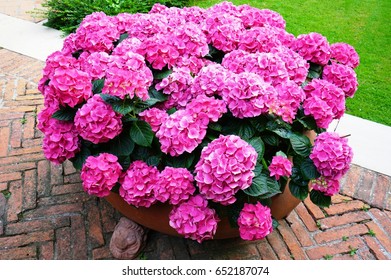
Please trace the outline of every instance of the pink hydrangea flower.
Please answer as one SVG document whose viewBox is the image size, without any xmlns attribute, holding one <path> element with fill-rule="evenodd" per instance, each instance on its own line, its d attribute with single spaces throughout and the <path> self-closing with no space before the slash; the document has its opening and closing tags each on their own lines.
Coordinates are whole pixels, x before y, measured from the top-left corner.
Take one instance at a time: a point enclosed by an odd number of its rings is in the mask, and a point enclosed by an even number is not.
<svg viewBox="0 0 391 280">
<path fill-rule="evenodd" d="M 189 86 L 193 83 L 193 78 L 189 69 L 187 68 L 180 68 L 174 67 L 172 72 L 169 76 L 165 78 L 160 82 L 155 85 L 156 90 L 162 90 L 164 94 L 170 95 L 169 96 L 168 100 L 164 102 L 164 108 L 170 109 L 174 107 L 177 108 L 184 108 L 187 104 L 192 98 L 192 95 L 188 91 Z"/>
<path fill-rule="evenodd" d="M 353 97 L 357 90 L 358 86 L 357 76 L 354 70 L 348 66 L 341 64 L 333 63 L 324 67 L 323 71 L 322 78 L 334 84 L 340 88 L 344 91 L 346 97 Z"/>
<path fill-rule="evenodd" d="M 55 69 L 53 74 L 50 80 L 49 85 L 53 90 L 55 96 L 61 105 L 73 107 L 84 102 L 86 100 L 92 96 L 92 85 L 90 76 L 87 73 L 72 67 L 59 67 Z"/>
<path fill-rule="evenodd" d="M 65 160 L 73 158 L 80 150 L 80 141 L 77 130 L 72 122 L 66 122 L 53 119 L 53 121 L 50 121 L 50 127 L 45 130 L 43 142 L 43 150 L 45 157 L 49 160 L 54 163 L 59 164 L 63 163 Z"/>
<path fill-rule="evenodd" d="M 278 84 L 282 83 L 289 79 L 289 75 L 284 62 L 277 54 L 273 53 L 247 53 L 243 51 L 237 50 L 239 51 L 234 51 L 224 57 L 222 65 L 233 72 L 238 74 L 242 72 L 248 72 L 255 73 L 262 77 L 265 82 L 270 83 L 274 86 Z"/>
<path fill-rule="evenodd" d="M 239 137 L 234 135 L 222 136 L 214 140 L 206 147 L 202 150 L 200 158 L 195 167 L 195 179 L 199 188 L 200 193 L 207 198 L 225 205 L 233 204 L 236 200 L 235 195 L 239 190 L 243 190 L 249 187 L 252 183 L 257 156 L 257 153 L 253 147 Z"/>
<path fill-rule="evenodd" d="M 195 57 L 195 56 L 184 55 L 177 58 L 175 62 L 174 66 L 180 68 L 185 68 L 189 69 L 191 73 L 196 74 L 198 74 L 200 70 L 204 67 L 208 65 L 213 64 L 213 62 L 204 58 Z"/>
<path fill-rule="evenodd" d="M 122 126 L 121 115 L 113 110 L 111 106 L 104 102 L 100 96 L 101 95 L 95 95 L 86 102 L 77 112 L 74 120 L 76 128 L 82 138 L 86 140 L 90 141 L 95 144 L 107 142 L 112 139 L 119 135 L 122 131 Z"/>
<path fill-rule="evenodd" d="M 111 56 L 111 60 L 108 64 L 106 72 L 106 80 L 102 92 L 118 97 L 122 99 L 128 96 L 131 98 L 138 97 L 145 101 L 145 100 L 149 99 L 148 90 L 153 81 L 153 76 L 151 70 L 146 65 L 144 59 L 141 55 L 127 51 L 123 56 Z"/>
<path fill-rule="evenodd" d="M 331 59 L 336 61 L 337 62 L 355 69 L 359 64 L 360 62 L 359 56 L 355 49 L 350 45 L 346 43 L 335 43 L 330 46 L 331 48 Z"/>
<path fill-rule="evenodd" d="M 148 109 L 140 113 L 139 114 L 140 117 L 150 125 L 153 132 L 157 132 L 160 128 L 161 124 L 165 122 L 169 116 L 166 111 L 154 107 L 149 109 Z"/>
<path fill-rule="evenodd" d="M 340 179 L 348 171 L 353 157 L 353 153 L 351 148 L 348 144 L 347 138 L 341 138 L 337 133 L 331 132 L 323 132 L 316 137 L 314 146 L 310 156 L 320 174 L 325 177 L 336 180 Z"/>
<path fill-rule="evenodd" d="M 83 52 L 79 58 L 81 70 L 89 74 L 92 80 L 105 78 L 104 77 L 106 72 L 107 66 L 110 60 L 110 56 L 107 53 L 103 52 L 95 52 L 90 54 L 86 52 Z"/>
<path fill-rule="evenodd" d="M 156 136 L 161 144 L 161 151 L 172 156 L 177 156 L 182 154 L 185 152 L 191 153 L 202 141 L 206 134 L 207 126 L 210 120 L 206 117 L 200 118 L 196 116 L 189 115 L 185 109 L 181 109 L 169 116 L 161 125 L 159 129 L 156 133 Z"/>
<path fill-rule="evenodd" d="M 238 45 L 238 49 L 246 51 L 251 53 L 262 52 L 270 52 L 274 48 L 278 46 L 282 45 L 282 43 L 276 35 L 274 28 L 269 26 L 265 26 L 263 27 L 256 27 L 249 29 L 244 30 L 240 35 L 240 41 Z"/>
<path fill-rule="evenodd" d="M 227 109 L 224 101 L 217 99 L 213 97 L 208 97 L 204 95 L 199 95 L 191 101 L 186 107 L 186 110 L 190 116 L 191 115 L 195 116 L 199 119 L 207 118 L 209 121 L 216 122 L 221 118 L 223 114 L 227 112 Z"/>
<path fill-rule="evenodd" d="M 114 155 L 106 153 L 102 153 L 97 156 L 89 156 L 86 160 L 83 166 L 81 171 L 81 175 L 82 183 L 84 191 L 90 195 L 94 195 L 98 197 L 104 197 L 109 195 L 111 190 L 117 183 L 122 172 L 122 167 L 118 162 L 118 158 Z"/>
<path fill-rule="evenodd" d="M 194 180 L 193 176 L 190 171 L 184 168 L 176 168 L 167 166 L 159 175 L 159 182 L 158 186 L 155 190 L 155 195 L 157 200 L 164 202 L 169 201 L 169 203 L 173 205 L 177 205 L 183 202 L 188 200 L 194 193 L 196 189 L 194 185 Z"/>
<path fill-rule="evenodd" d="M 137 53 L 141 54 L 142 52 L 140 49 L 140 47 L 142 43 L 139 39 L 132 37 L 128 37 L 116 46 L 111 55 L 122 56 L 126 55 L 127 52 Z"/>
<path fill-rule="evenodd" d="M 238 118 L 242 118 L 255 117 L 268 112 L 270 105 L 274 102 L 278 94 L 274 87 L 267 83 L 258 75 L 254 73 L 243 72 L 239 74 L 232 74 L 226 79 L 225 86 L 223 89 L 221 94 L 229 109 L 233 115 Z"/>
<path fill-rule="evenodd" d="M 270 208 L 263 206 L 259 201 L 255 204 L 251 204 L 245 203 L 243 208 L 241 211 L 237 222 L 239 227 L 239 232 L 242 239 L 247 240 L 259 240 L 264 238 L 273 231 L 272 220 Z"/>
<path fill-rule="evenodd" d="M 169 216 L 169 225 L 173 228 L 180 234 L 186 237 L 201 243 L 205 240 L 213 239 L 216 232 L 219 219 L 215 210 L 208 207 L 208 202 L 200 194 L 192 197 L 186 202 L 181 203 L 177 206 L 174 206 Z"/>
<path fill-rule="evenodd" d="M 338 180 L 321 176 L 319 178 L 311 180 L 309 185 L 312 189 L 323 192 L 325 194 L 323 195 L 332 196 L 338 193 L 340 189 L 340 185 Z"/>
<path fill-rule="evenodd" d="M 271 51 L 281 58 L 285 62 L 285 67 L 288 71 L 289 79 L 295 81 L 300 86 L 306 80 L 310 66 L 308 62 L 301 56 L 292 50 L 288 48 L 283 46 L 278 46 L 280 47 L 273 48 Z"/>
<path fill-rule="evenodd" d="M 154 69 L 161 70 L 166 66 L 170 69 L 175 65 L 176 61 L 180 56 L 180 54 L 178 50 L 173 43 L 170 34 L 159 34 L 159 33 L 143 41 L 140 47 L 140 52 L 151 65 Z"/>
<path fill-rule="evenodd" d="M 292 123 L 296 116 L 297 112 L 305 98 L 305 94 L 302 88 L 293 81 L 289 80 L 284 83 L 280 84 L 275 87 L 278 93 L 277 98 L 274 99 L 270 105 L 270 111 L 281 117 L 285 122 Z"/>
<path fill-rule="evenodd" d="M 80 64 L 79 63 L 77 59 L 72 56 L 72 55 L 67 53 L 64 51 L 56 51 L 47 57 L 45 66 L 43 69 L 43 78 L 45 83 L 48 79 L 52 79 L 54 73 L 57 68 L 65 68 L 67 69 L 72 68 L 79 69 Z M 42 93 L 43 90 L 40 87 L 39 89 Z"/>
<path fill-rule="evenodd" d="M 113 42 L 119 39 L 120 33 L 111 17 L 102 12 L 95 12 L 85 17 L 76 31 L 76 33 L 74 36 L 74 42 L 76 50 L 82 50 L 91 52 L 100 52 L 100 51 L 109 53 L 114 47 Z"/>
<path fill-rule="evenodd" d="M 212 96 L 216 94 L 219 95 L 223 89 L 227 78 L 229 73 L 222 65 L 218 64 L 211 64 L 202 68 L 194 79 L 192 85 L 191 83 L 190 89 L 191 93 L 195 96 L 202 94 L 208 96 Z"/>
<path fill-rule="evenodd" d="M 59 123 L 64 123 L 54 118 L 52 118 L 52 116 L 59 108 L 59 106 L 47 106 L 49 107 L 45 107 L 38 113 L 37 118 L 38 121 L 37 126 L 38 129 L 45 134 L 51 132 L 52 128 L 53 127 L 54 127 Z"/>
<path fill-rule="evenodd" d="M 318 33 L 312 32 L 308 34 L 303 34 L 298 36 L 296 41 L 294 42 L 292 47 L 294 51 L 298 52 L 303 58 L 314 63 L 322 65 L 326 65 L 331 57 L 331 51 L 330 46 L 327 40 L 327 38 Z"/>
<path fill-rule="evenodd" d="M 197 24 L 191 23 L 185 23 L 180 25 L 175 26 L 175 28 L 171 34 L 171 39 L 176 47 L 180 55 L 187 55 L 199 57 L 204 57 L 209 53 L 209 49 L 206 36 L 205 35 Z"/>
<path fill-rule="evenodd" d="M 263 9 L 261 10 L 250 6 L 246 4 L 245 5 L 241 5 L 237 7 L 238 11 L 238 16 L 242 21 L 246 28 L 257 27 L 262 27 L 266 25 L 279 28 L 281 29 L 285 29 L 286 23 L 282 16 L 276 12 L 268 9 Z"/>
<path fill-rule="evenodd" d="M 156 167 L 149 166 L 144 162 L 139 160 L 131 163 L 128 169 L 122 176 L 120 179 L 120 183 L 121 185 L 119 191 L 120 196 L 128 203 L 134 206 L 139 207 L 149 207 L 157 201 L 154 192 L 158 184 L 159 172 Z"/>
<path fill-rule="evenodd" d="M 208 124 L 212 121 L 215 122 L 227 111 L 224 101 L 213 98 L 200 95 L 188 104 L 185 109 L 178 110 L 163 121 L 159 129 L 156 133 L 156 136 L 161 144 L 161 151 L 174 157 L 180 155 L 186 152 L 191 153 L 202 141 L 206 134 Z"/>
<path fill-rule="evenodd" d="M 169 21 L 166 16 L 154 13 L 155 14 L 144 14 L 138 13 L 134 15 L 132 21 L 128 26 L 126 31 L 129 35 L 130 38 L 136 38 L 143 42 L 149 38 L 153 37 L 157 34 L 167 34 L 169 29 Z"/>
<path fill-rule="evenodd" d="M 289 177 L 292 173 L 292 169 L 293 165 L 291 161 L 287 158 L 283 156 L 279 155 L 275 156 L 273 156 L 271 164 L 269 166 L 270 176 L 273 177 L 273 176 L 278 180 L 279 180 L 281 176 Z"/>
<path fill-rule="evenodd" d="M 345 95 L 343 91 L 335 85 L 325 80 L 315 79 L 308 84 L 304 87 L 304 91 L 306 94 L 306 98 L 303 103 L 304 113 L 307 115 L 312 115 L 320 128 L 327 128 L 333 119 L 337 119 L 341 118 L 345 111 Z"/>
<path fill-rule="evenodd" d="M 234 16 L 228 14 L 214 13 L 210 13 L 201 25 L 201 28 L 206 35 L 208 41 L 207 42 L 213 45 L 215 48 L 224 52 L 229 52 L 237 49 L 238 45 L 240 41 L 240 35 L 244 28 L 242 21 L 238 18 Z"/>
</svg>

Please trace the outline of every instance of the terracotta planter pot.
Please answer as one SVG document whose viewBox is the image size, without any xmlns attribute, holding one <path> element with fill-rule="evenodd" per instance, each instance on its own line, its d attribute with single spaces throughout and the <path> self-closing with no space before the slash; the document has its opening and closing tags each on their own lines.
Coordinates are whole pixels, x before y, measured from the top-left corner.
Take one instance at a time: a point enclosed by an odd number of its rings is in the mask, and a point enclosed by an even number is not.
<svg viewBox="0 0 391 280">
<path fill-rule="evenodd" d="M 152 205 L 149 209 L 143 207 L 137 208 L 126 203 L 120 195 L 112 192 L 109 196 L 105 197 L 108 202 L 123 215 L 129 219 L 147 228 L 166 234 L 176 236 L 180 236 L 169 224 L 169 214 L 172 208 L 169 204 L 164 204 L 160 203 Z M 300 202 L 300 200 L 292 196 L 287 186 L 282 194 L 277 195 L 272 198 L 273 202 L 271 208 L 272 216 L 278 220 L 286 217 Z M 232 228 L 227 218 L 222 218 L 218 225 L 218 228 L 214 239 L 223 239 L 237 237 L 239 236 L 239 232 L 237 228 Z"/>
</svg>

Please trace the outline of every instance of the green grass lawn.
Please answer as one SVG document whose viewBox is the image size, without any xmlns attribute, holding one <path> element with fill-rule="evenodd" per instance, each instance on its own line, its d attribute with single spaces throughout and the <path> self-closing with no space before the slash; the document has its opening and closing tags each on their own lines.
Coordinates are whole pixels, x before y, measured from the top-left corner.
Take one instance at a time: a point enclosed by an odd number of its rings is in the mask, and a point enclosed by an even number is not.
<svg viewBox="0 0 391 280">
<path fill-rule="evenodd" d="M 317 32 L 327 37 L 330 43 L 343 42 L 353 45 L 360 57 L 360 66 L 355 70 L 358 76 L 359 88 L 354 98 L 347 100 L 347 113 L 383 124 L 391 126 L 391 93 L 390 89 L 391 79 L 391 26 L 390 22 L 391 6 L 391 0 L 352 0 L 330 1 L 306 0 L 268 0 L 262 1 L 250 0 L 246 1 L 240 0 L 231 0 L 236 5 L 247 4 L 261 9 L 265 8 L 273 10 L 281 14 L 287 22 L 287 31 L 296 35 Z M 206 8 L 220 2 L 216 0 L 189 0 L 189 6 L 195 5 Z"/>
</svg>

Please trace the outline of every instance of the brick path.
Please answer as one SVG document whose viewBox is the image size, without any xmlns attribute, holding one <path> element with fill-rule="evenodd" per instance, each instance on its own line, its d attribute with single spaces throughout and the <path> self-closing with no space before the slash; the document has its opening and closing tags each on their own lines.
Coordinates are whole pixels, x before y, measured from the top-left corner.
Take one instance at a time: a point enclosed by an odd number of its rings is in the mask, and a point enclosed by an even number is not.
<svg viewBox="0 0 391 280">
<path fill-rule="evenodd" d="M 79 176 L 69 162 L 57 167 L 44 159 L 41 149 L 42 134 L 36 129 L 36 114 L 41 108 L 43 100 L 37 89 L 37 83 L 41 75 L 42 62 L 0 48 L 0 134 L 0 259 L 113 259 L 108 246 L 113 229 L 121 216 L 106 201 L 89 196 L 82 191 Z M 280 226 L 264 240 L 256 242 L 245 242 L 238 239 L 234 239 L 204 242 L 201 246 L 196 242 L 152 232 L 148 236 L 148 243 L 140 258 L 153 259 L 350 259 L 391 259 L 391 178 L 357 166 L 353 166 L 344 179 L 341 194 L 333 199 L 333 205 L 329 208 L 322 210 L 308 201 L 301 203 L 287 219 L 280 221 Z"/>
<path fill-rule="evenodd" d="M 1 13 L 21 19 L 27 20 L 35 22 L 39 22 L 43 20 L 41 15 L 33 13 L 34 9 L 42 9 L 41 5 L 45 0 L 0 0 L 0 13 Z"/>
</svg>

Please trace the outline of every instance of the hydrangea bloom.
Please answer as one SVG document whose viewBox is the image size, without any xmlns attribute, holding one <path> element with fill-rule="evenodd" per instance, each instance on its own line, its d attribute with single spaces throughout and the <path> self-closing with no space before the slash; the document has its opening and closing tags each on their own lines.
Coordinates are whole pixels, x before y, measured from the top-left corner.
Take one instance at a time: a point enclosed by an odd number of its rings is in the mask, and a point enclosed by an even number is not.
<svg viewBox="0 0 391 280">
<path fill-rule="evenodd" d="M 195 167 L 195 179 L 199 188 L 200 193 L 207 198 L 225 205 L 233 204 L 236 200 L 235 195 L 239 190 L 243 190 L 251 186 L 254 175 L 253 171 L 255 167 L 257 157 L 257 153 L 253 147 L 239 137 L 234 135 L 222 136 L 212 141 L 208 146 L 203 149 L 199 160 Z"/>
<path fill-rule="evenodd" d="M 192 98 L 192 95 L 188 91 L 189 86 L 192 84 L 193 78 L 191 75 L 190 70 L 186 68 L 180 68 L 174 67 L 172 72 L 169 76 L 165 78 L 160 82 L 155 85 L 156 90 L 162 90 L 164 94 L 170 95 L 168 99 L 164 104 L 164 108 L 170 109 L 174 107 L 177 108 L 184 108 L 187 104 Z"/>
<path fill-rule="evenodd" d="M 353 97 L 358 87 L 357 77 L 355 71 L 351 68 L 342 64 L 333 63 L 324 67 L 323 71 L 322 78 L 334 84 L 340 88 L 344 91 L 346 97 Z"/>
<path fill-rule="evenodd" d="M 238 45 L 240 41 L 240 33 L 245 30 L 241 20 L 237 17 L 226 14 L 214 13 L 209 13 L 206 18 L 201 27 L 206 35 L 208 41 L 207 42 L 212 44 L 215 48 L 224 52 L 229 52 L 237 49 Z"/>
<path fill-rule="evenodd" d="M 139 114 L 140 117 L 150 125 L 153 132 L 157 132 L 160 128 L 161 124 L 165 122 L 169 116 L 166 111 L 158 109 L 159 108 L 151 108 L 149 109 L 144 111 Z"/>
<path fill-rule="evenodd" d="M 217 229 L 217 223 L 220 221 L 214 209 L 209 208 L 207 200 L 200 195 L 192 196 L 187 202 L 184 202 L 174 207 L 170 213 L 169 218 L 169 222 L 170 226 L 176 230 L 179 234 L 184 235 L 185 238 L 189 238 L 196 241 L 200 243 L 205 240 L 212 239 Z"/>
<path fill-rule="evenodd" d="M 73 123 L 55 120 L 50 121 L 50 128 L 46 129 L 45 134 L 43 141 L 43 151 L 46 158 L 51 161 L 57 164 L 62 164 L 65 160 L 73 158 L 80 150 L 80 140 L 78 136 L 78 133 Z"/>
<path fill-rule="evenodd" d="M 254 73 L 244 72 L 238 74 L 231 74 L 227 79 L 225 85 L 221 94 L 233 116 L 240 118 L 255 117 L 268 112 L 270 106 L 275 100 L 278 94 L 274 87 L 267 83 L 258 75 Z"/>
<path fill-rule="evenodd" d="M 92 85 L 90 76 L 87 73 L 72 67 L 59 67 L 54 70 L 53 75 L 50 80 L 49 85 L 53 90 L 55 96 L 59 101 L 61 105 L 73 107 L 84 102 L 86 100 L 92 96 Z"/>
<path fill-rule="evenodd" d="M 330 46 L 331 48 L 331 59 L 336 61 L 337 62 L 350 67 L 355 68 L 359 65 L 360 62 L 359 57 L 357 53 L 354 48 L 350 45 L 345 43 L 335 43 Z"/>
<path fill-rule="evenodd" d="M 224 57 L 222 65 L 235 73 L 250 72 L 255 73 L 262 77 L 264 81 L 270 83 L 274 86 L 284 82 L 289 79 L 289 75 L 284 62 L 277 54 L 273 53 L 247 53 L 239 50 L 232 52 L 228 55 Z"/>
<path fill-rule="evenodd" d="M 90 54 L 86 52 L 83 52 L 79 58 L 79 59 L 81 66 L 81 70 L 89 74 L 92 80 L 104 78 L 107 67 L 108 64 L 110 60 L 110 56 L 107 53 L 103 52 L 95 52 Z"/>
<path fill-rule="evenodd" d="M 155 195 L 157 200 L 164 202 L 169 201 L 169 203 L 173 205 L 177 205 L 184 201 L 187 201 L 194 193 L 196 189 L 193 183 L 194 181 L 193 175 L 187 169 L 183 168 L 176 168 L 167 166 L 159 175 L 159 182 L 158 186 L 155 190 Z"/>
<path fill-rule="evenodd" d="M 289 80 L 284 83 L 280 84 L 275 87 L 278 93 L 277 98 L 275 98 L 270 106 L 270 111 L 281 117 L 285 122 L 292 123 L 296 116 L 297 112 L 305 98 L 305 94 L 302 88 L 293 81 Z"/>
<path fill-rule="evenodd" d="M 140 47 L 141 53 L 154 69 L 161 70 L 166 66 L 169 68 L 171 68 L 175 65 L 176 61 L 180 56 L 178 49 L 173 44 L 171 37 L 167 34 L 157 34 L 153 37 L 151 37 L 143 41 Z"/>
<path fill-rule="evenodd" d="M 82 183 L 84 191 L 90 195 L 94 195 L 98 197 L 104 197 L 109 195 L 111 190 L 117 183 L 122 172 L 122 167 L 118 162 L 118 158 L 111 154 L 106 153 L 102 153 L 97 156 L 89 156 L 86 160 L 81 171 L 81 175 Z"/>
<path fill-rule="evenodd" d="M 293 165 L 291 161 L 287 158 L 283 156 L 279 155 L 272 157 L 272 161 L 269 167 L 270 174 L 271 178 L 273 175 L 278 181 L 280 178 L 280 176 L 284 176 L 289 177 L 292 173 L 292 169 Z"/>
<path fill-rule="evenodd" d="M 262 52 L 269 52 L 275 47 L 282 45 L 281 41 L 279 39 L 276 35 L 275 29 L 269 26 L 265 26 L 263 27 L 256 27 L 249 29 L 244 30 L 240 35 L 240 40 L 238 45 L 238 49 L 246 51 L 251 53 Z"/>
<path fill-rule="evenodd" d="M 241 238 L 245 240 L 257 240 L 262 239 L 272 232 L 273 228 L 272 224 L 272 220 L 270 208 L 263 206 L 259 201 L 255 204 L 251 204 L 245 203 L 244 206 L 239 215 L 238 221 L 237 221 Z"/>
<path fill-rule="evenodd" d="M 124 56 L 128 52 L 138 53 L 141 54 L 142 52 L 140 49 L 140 47 L 142 43 L 139 39 L 132 37 L 124 40 L 120 43 L 117 46 L 114 50 L 113 49 L 112 55 L 120 56 Z"/>
<path fill-rule="evenodd" d="M 119 193 L 122 198 L 128 203 L 134 206 L 139 207 L 149 207 L 157 201 L 154 192 L 158 184 L 159 172 L 156 167 L 149 166 L 144 162 L 139 160 L 131 163 L 128 169 L 123 175 L 120 179 L 120 185 Z"/>
<path fill-rule="evenodd" d="M 238 6 L 238 15 L 244 24 L 245 28 L 258 27 L 262 27 L 266 25 L 283 29 L 285 29 L 286 23 L 282 16 L 276 12 L 268 9 L 263 9 L 261 10 L 250 6 L 245 4 L 245 5 Z"/>
<path fill-rule="evenodd" d="M 161 151 L 172 156 L 177 156 L 187 152 L 191 153 L 202 141 L 206 134 L 208 124 L 212 121 L 217 121 L 226 110 L 225 105 L 223 101 L 201 95 L 188 104 L 186 108 L 177 111 L 164 120 L 156 134 L 156 136 L 159 140 L 161 144 Z"/>
<path fill-rule="evenodd" d="M 225 84 L 226 79 L 230 73 L 224 67 L 219 64 L 211 64 L 202 68 L 194 79 L 191 85 L 190 89 L 191 93 L 195 96 L 203 94 L 207 96 L 212 96 L 215 94 L 219 95 L 223 89 Z"/>
<path fill-rule="evenodd" d="M 168 117 L 161 125 L 159 129 L 156 133 L 156 136 L 159 140 L 161 144 L 161 151 L 174 157 L 180 155 L 186 152 L 191 152 L 199 145 L 206 134 L 207 126 L 209 122 L 208 118 L 198 119 L 194 116 L 189 115 L 185 109 L 177 111 Z"/>
<path fill-rule="evenodd" d="M 310 156 L 320 174 L 327 178 L 330 178 L 336 180 L 340 179 L 348 171 L 353 155 L 352 150 L 348 143 L 347 138 L 341 138 L 337 133 L 331 132 L 323 132 L 316 137 L 314 146 Z"/>
<path fill-rule="evenodd" d="M 295 81 L 299 86 L 306 80 L 308 73 L 309 67 L 310 67 L 309 63 L 298 54 L 292 50 L 288 48 L 283 46 L 278 46 L 280 47 L 273 48 L 271 51 L 281 58 L 285 62 L 285 67 L 288 71 L 289 79 Z"/>
<path fill-rule="evenodd" d="M 123 56 L 111 56 L 111 60 L 107 66 L 105 83 L 102 92 L 118 97 L 122 99 L 128 96 L 132 99 L 135 95 L 143 100 L 149 99 L 148 90 L 153 80 L 153 76 L 151 70 L 146 65 L 144 59 L 141 55 L 127 51 Z"/>
<path fill-rule="evenodd" d="M 207 39 L 205 35 L 200 28 L 196 24 L 192 23 L 186 23 L 175 27 L 171 35 L 171 38 L 178 51 L 180 55 L 188 55 L 198 57 L 202 57 L 206 56 L 209 52 L 209 48 L 207 43 Z"/>
<path fill-rule="evenodd" d="M 309 187 L 313 189 L 321 192 L 328 196 L 332 196 L 338 193 L 340 189 L 340 185 L 338 180 L 321 176 L 321 177 L 312 180 L 311 179 Z"/>
<path fill-rule="evenodd" d="M 303 103 L 304 113 L 307 115 L 312 115 L 316 121 L 317 125 L 321 128 L 327 128 L 333 119 L 337 119 L 341 118 L 344 113 L 345 109 L 345 95 L 343 91 L 339 88 L 333 84 L 325 80 L 315 79 L 308 84 L 303 88 L 306 94 L 306 98 Z"/>
<path fill-rule="evenodd" d="M 76 31 L 74 40 L 75 46 L 74 45 L 75 50 L 82 50 L 91 52 L 99 52 L 101 51 L 109 53 L 114 47 L 113 42 L 119 39 L 120 33 L 111 18 L 102 12 L 95 12 L 85 17 Z"/>
<path fill-rule="evenodd" d="M 76 128 L 82 138 L 96 144 L 100 143 L 104 143 L 114 138 L 122 132 L 122 126 L 121 115 L 113 110 L 111 106 L 104 102 L 100 96 L 101 95 L 95 95 L 86 102 L 77 112 L 74 120 Z"/>
<path fill-rule="evenodd" d="M 331 51 L 330 46 L 326 38 L 318 33 L 312 32 L 308 34 L 303 34 L 298 36 L 296 41 L 293 44 L 292 48 L 297 52 L 305 59 L 314 63 L 322 65 L 326 65 L 331 57 Z"/>
</svg>

